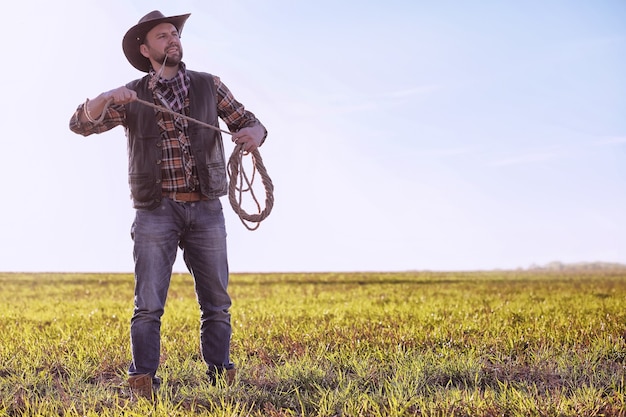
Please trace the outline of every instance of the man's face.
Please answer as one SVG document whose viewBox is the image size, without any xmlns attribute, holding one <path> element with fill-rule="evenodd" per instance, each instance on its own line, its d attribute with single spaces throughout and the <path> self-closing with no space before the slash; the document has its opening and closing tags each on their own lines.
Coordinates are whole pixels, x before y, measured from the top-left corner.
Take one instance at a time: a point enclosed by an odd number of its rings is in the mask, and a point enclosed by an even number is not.
<svg viewBox="0 0 626 417">
<path fill-rule="evenodd" d="M 147 34 L 143 44 L 140 47 L 140 52 L 147 58 L 161 65 L 167 54 L 166 66 L 177 66 L 181 61 L 183 56 L 183 52 L 178 31 L 175 26 L 170 23 L 161 23 L 150 30 Z"/>
</svg>

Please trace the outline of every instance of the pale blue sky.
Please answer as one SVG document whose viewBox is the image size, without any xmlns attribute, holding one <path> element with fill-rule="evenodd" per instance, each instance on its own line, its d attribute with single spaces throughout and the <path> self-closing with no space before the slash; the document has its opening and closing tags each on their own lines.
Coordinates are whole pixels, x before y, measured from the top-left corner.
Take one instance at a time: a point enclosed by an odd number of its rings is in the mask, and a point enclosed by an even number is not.
<svg viewBox="0 0 626 417">
<path fill-rule="evenodd" d="M 86 139 L 68 131 L 68 120 L 79 102 L 141 76 L 124 58 L 120 42 L 127 29 L 154 8 L 168 15 L 191 13 L 182 35 L 186 66 L 219 75 L 241 101 L 262 120 L 271 134 L 260 152 L 275 186 L 275 209 L 256 232 L 241 226 L 224 197 L 232 272 L 451 270 L 508 269 L 552 262 L 626 262 L 626 2 L 621 0 L 577 1 L 279 1 L 111 1 L 105 2 L 28 0 L 9 4 L 5 46 L 4 161 L 0 169 L 4 184 L 0 271 L 132 271 L 132 244 L 129 232 L 133 215 L 126 178 L 126 143 L 122 128 Z M 179 259 L 176 270 L 185 270 Z"/>
</svg>

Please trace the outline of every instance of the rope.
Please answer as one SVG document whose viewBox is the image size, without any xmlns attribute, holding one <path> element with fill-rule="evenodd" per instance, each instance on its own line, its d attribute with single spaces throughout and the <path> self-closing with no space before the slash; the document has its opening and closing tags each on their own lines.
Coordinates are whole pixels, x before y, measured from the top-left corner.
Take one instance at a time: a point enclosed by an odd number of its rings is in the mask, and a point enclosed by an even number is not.
<svg viewBox="0 0 626 417">
<path fill-rule="evenodd" d="M 267 173 L 258 149 L 251 152 L 245 152 L 240 144 L 236 146 L 228 162 L 229 186 L 229 199 L 231 206 L 239 217 L 242 223 L 247 229 L 252 231 L 257 229 L 262 221 L 269 215 L 273 207 L 274 201 L 273 192 L 274 188 L 271 180 Z M 261 176 L 265 191 L 265 209 L 261 210 L 259 202 L 252 186 L 257 170 Z M 251 197 L 255 204 L 257 209 L 257 214 L 248 214 L 242 207 L 244 192 L 250 192 Z M 243 156 L 251 155 L 253 169 L 252 176 L 250 179 L 243 168 Z M 252 223 L 252 226 L 247 223 Z"/>
<path fill-rule="evenodd" d="M 209 124 L 174 111 L 163 106 L 157 105 L 151 102 L 140 99 L 137 98 L 135 101 L 147 106 L 155 109 L 159 111 L 169 113 L 177 117 L 179 117 L 195 123 L 208 128 L 230 135 L 232 135 L 230 131 L 223 130 L 211 124 Z M 102 113 L 104 113 L 105 108 Z"/>
<path fill-rule="evenodd" d="M 236 145 L 228 161 L 227 168 L 229 179 L 228 195 L 231 206 L 240 219 L 242 223 L 247 229 L 252 231 L 258 229 L 262 221 L 269 216 L 274 204 L 273 184 L 264 165 L 258 148 L 251 152 L 244 151 L 241 145 Z M 232 135 L 230 131 L 223 130 L 215 126 L 176 112 L 172 110 L 141 99 L 134 100 L 159 111 L 169 113 L 175 116 L 228 135 Z M 262 210 L 253 188 L 256 171 L 260 173 L 265 192 L 265 208 Z M 242 208 L 244 193 L 249 192 L 258 212 L 250 215 Z M 85 113 L 92 123 L 99 123 L 104 119 L 106 111 L 113 100 L 107 101 L 98 120 L 93 120 L 87 110 L 88 98 L 85 103 Z M 243 157 L 251 154 L 253 172 L 250 179 L 243 168 Z"/>
</svg>

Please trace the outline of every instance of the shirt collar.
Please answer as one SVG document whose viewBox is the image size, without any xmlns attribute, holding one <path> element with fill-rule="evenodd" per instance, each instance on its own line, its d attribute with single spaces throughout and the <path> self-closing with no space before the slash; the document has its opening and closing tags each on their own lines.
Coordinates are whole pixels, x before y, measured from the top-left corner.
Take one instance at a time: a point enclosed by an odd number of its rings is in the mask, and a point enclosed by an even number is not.
<svg viewBox="0 0 626 417">
<path fill-rule="evenodd" d="M 150 67 L 149 75 L 150 79 L 149 86 L 151 90 L 154 90 L 158 85 L 161 89 L 174 88 L 178 82 L 182 81 L 183 85 L 189 86 L 189 79 L 186 72 L 186 67 L 185 63 L 181 61 L 179 64 L 179 69 L 176 75 L 172 78 L 168 80 L 160 76 L 159 75 L 157 79 L 157 74 L 154 68 Z"/>
</svg>

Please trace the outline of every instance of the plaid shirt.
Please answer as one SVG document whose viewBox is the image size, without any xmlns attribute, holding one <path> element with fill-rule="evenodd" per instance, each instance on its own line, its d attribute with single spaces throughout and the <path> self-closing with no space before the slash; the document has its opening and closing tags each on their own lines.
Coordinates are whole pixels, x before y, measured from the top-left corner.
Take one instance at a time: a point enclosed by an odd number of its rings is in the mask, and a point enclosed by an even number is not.
<svg viewBox="0 0 626 417">
<path fill-rule="evenodd" d="M 189 148 L 188 121 L 182 118 L 178 118 L 171 114 L 155 110 L 157 119 L 163 141 L 162 174 L 162 190 L 168 192 L 174 191 L 179 192 L 195 191 L 198 184 L 195 162 Z M 217 76 L 213 76 L 216 88 L 216 99 L 218 116 L 225 122 L 230 131 L 236 131 L 242 128 L 252 126 L 259 123 L 254 114 L 246 110 L 242 104 L 235 100 L 233 95 Z M 80 122 L 80 117 L 84 104 L 80 104 L 70 120 L 70 130 L 84 136 L 106 132 L 119 125 L 126 126 L 126 111 L 124 105 L 110 105 L 102 122 L 98 124 Z M 180 91 L 185 89 L 180 85 L 173 87 L 174 96 L 168 95 L 168 91 L 160 98 L 154 94 L 155 103 L 176 109 L 180 113 L 179 104 L 175 102 L 181 98 Z M 189 97 L 185 96 L 182 106 L 182 113 L 189 116 Z M 176 78 L 184 84 L 184 64 Z M 167 90 L 167 87 L 157 85 L 156 91 Z"/>
<path fill-rule="evenodd" d="M 191 153 L 188 132 L 188 120 L 176 116 L 167 112 L 157 112 L 156 117 L 163 141 L 162 176 L 162 191 L 195 191 L 199 184 L 194 157 Z M 152 79 L 154 97 L 158 98 L 162 105 L 175 112 L 189 116 L 189 102 L 188 95 L 190 80 L 186 73 L 184 64 L 181 62 L 181 67 L 176 76 L 169 80 L 158 77 L 153 68 L 149 74 Z"/>
</svg>

